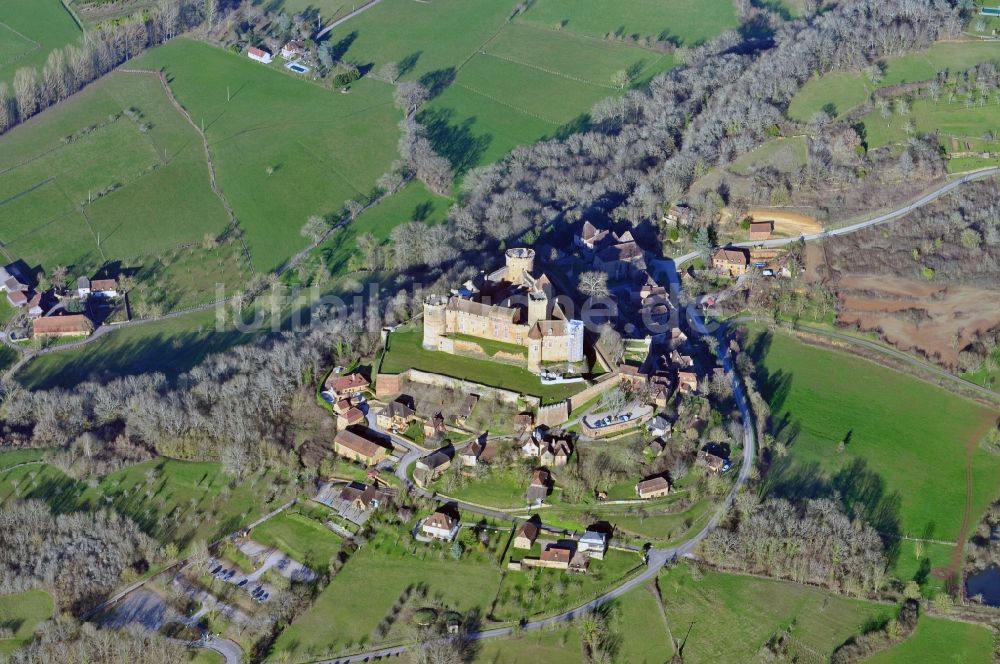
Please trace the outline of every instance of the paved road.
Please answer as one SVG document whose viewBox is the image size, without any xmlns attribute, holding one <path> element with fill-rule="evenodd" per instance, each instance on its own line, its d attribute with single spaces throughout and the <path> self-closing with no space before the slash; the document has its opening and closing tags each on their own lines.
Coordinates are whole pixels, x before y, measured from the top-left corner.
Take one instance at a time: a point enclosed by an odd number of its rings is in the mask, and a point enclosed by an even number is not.
<svg viewBox="0 0 1000 664">
<path fill-rule="evenodd" d="M 679 546 L 648 550 L 647 567 L 642 573 L 588 602 L 568 611 L 522 625 L 518 631 L 536 631 L 570 621 L 616 599 L 654 578 L 666 563 L 693 554 L 702 541 L 711 534 L 730 509 L 736 496 L 746 483 L 753 467 L 756 449 L 756 430 L 742 384 L 733 369 L 733 362 L 727 343 L 719 343 L 719 352 L 723 367 L 733 384 L 733 394 L 741 413 L 744 431 L 743 457 L 739 472 L 732 488 L 709 522 L 696 534 Z M 315 664 L 343 664 L 370 661 L 376 658 L 399 656 L 412 650 L 412 644 L 375 650 L 354 655 L 320 661 Z M 393 436 L 393 440 L 408 450 L 395 473 L 404 483 L 423 495 L 434 497 L 412 484 L 406 474 L 406 470 L 420 455 L 415 446 L 404 439 Z M 470 634 L 468 638 L 478 640 L 511 636 L 516 629 L 512 627 L 503 627 Z M 696 307 L 692 306 L 686 310 L 689 325 L 702 336 L 710 333 Z M 671 263 L 667 270 L 673 298 L 676 303 L 680 303 L 680 278 Z M 490 511 L 459 503 L 460 508 L 483 514 Z M 509 515 L 496 513 L 498 518 L 511 519 Z"/>
<path fill-rule="evenodd" d="M 210 636 L 199 641 L 191 642 L 188 645 L 192 648 L 211 650 L 220 654 L 224 657 L 226 664 L 240 664 L 243 660 L 243 652 L 240 646 L 231 640 Z"/>
<path fill-rule="evenodd" d="M 964 175 L 954 180 L 945 183 L 931 192 L 915 200 L 896 209 L 857 223 L 818 233 L 804 235 L 794 238 L 768 240 L 761 242 L 742 242 L 731 245 L 738 247 L 763 247 L 772 248 L 785 246 L 802 241 L 813 241 L 825 238 L 851 234 L 870 227 L 893 221 L 914 211 L 946 195 L 962 185 L 1000 174 L 1000 167 L 991 167 Z M 698 252 L 692 252 L 670 261 L 679 267 L 699 256 Z"/>
</svg>

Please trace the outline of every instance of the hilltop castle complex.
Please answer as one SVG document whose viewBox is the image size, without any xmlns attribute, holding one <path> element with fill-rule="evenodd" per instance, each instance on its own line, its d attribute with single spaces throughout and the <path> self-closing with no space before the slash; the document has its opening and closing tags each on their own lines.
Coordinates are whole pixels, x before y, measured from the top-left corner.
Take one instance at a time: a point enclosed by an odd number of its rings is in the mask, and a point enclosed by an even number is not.
<svg viewBox="0 0 1000 664">
<path fill-rule="evenodd" d="M 506 250 L 504 267 L 466 284 L 450 296 L 432 295 L 424 301 L 424 329 L 423 346 L 428 349 L 455 353 L 455 335 L 464 335 L 522 346 L 527 349 L 528 368 L 536 372 L 547 362 L 578 362 L 584 359 L 584 327 L 582 321 L 568 319 L 556 300 L 552 283 L 546 275 L 533 276 L 535 252 L 527 247 Z"/>
</svg>

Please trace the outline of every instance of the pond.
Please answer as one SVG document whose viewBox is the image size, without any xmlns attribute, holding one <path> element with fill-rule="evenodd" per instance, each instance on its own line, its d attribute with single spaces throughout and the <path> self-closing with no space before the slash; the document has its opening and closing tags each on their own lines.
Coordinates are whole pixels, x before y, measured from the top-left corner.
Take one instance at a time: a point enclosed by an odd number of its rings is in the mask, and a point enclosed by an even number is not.
<svg viewBox="0 0 1000 664">
<path fill-rule="evenodd" d="M 970 598 L 981 595 L 985 605 L 996 607 L 1000 606 L 1000 567 L 992 565 L 985 569 L 968 576 L 966 580 L 966 594 Z"/>
</svg>

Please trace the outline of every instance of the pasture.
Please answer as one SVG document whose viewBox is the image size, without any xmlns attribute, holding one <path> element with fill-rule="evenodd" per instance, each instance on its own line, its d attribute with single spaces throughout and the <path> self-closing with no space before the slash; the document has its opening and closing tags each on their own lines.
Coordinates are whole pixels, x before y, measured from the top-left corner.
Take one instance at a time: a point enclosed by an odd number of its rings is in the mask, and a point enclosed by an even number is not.
<svg viewBox="0 0 1000 664">
<path fill-rule="evenodd" d="M 13 635 L 11 638 L 0 638 L 0 657 L 8 655 L 14 650 L 28 644 L 32 640 L 34 631 L 38 624 L 52 617 L 54 609 L 53 597 L 43 590 L 31 590 L 24 592 L 7 595 L 0 595 L 0 627 L 10 629 Z"/>
<path fill-rule="evenodd" d="M 860 118 L 865 128 L 867 142 L 870 148 L 907 141 L 907 125 L 918 134 L 941 132 L 941 142 L 949 148 L 949 137 L 955 137 L 961 141 L 966 138 L 974 140 L 995 127 L 998 110 L 996 102 L 991 100 L 986 105 L 968 104 L 963 98 L 951 101 L 943 95 L 938 102 L 928 98 L 919 98 L 912 101 L 910 112 L 906 114 L 896 112 L 884 119 L 878 110 L 873 110 Z"/>
<path fill-rule="evenodd" d="M 889 649 L 878 653 L 865 661 L 869 664 L 904 664 L 917 661 L 938 662 L 961 662 L 965 664 L 987 664 L 994 661 L 992 654 L 995 640 L 989 630 L 984 626 L 936 618 L 925 615 L 920 617 L 916 631 L 909 637 L 900 643 Z"/>
<path fill-rule="evenodd" d="M 258 271 L 272 270 L 308 244 L 299 231 L 309 216 L 336 213 L 347 199 L 366 196 L 396 157 L 397 124 L 401 116 L 392 103 L 392 86 L 368 78 L 353 85 L 349 94 L 340 94 L 201 42 L 179 39 L 153 50 L 138 59 L 133 66 L 163 70 L 176 97 L 198 124 L 203 123 L 217 171 L 219 185 L 232 205 Z"/>
<path fill-rule="evenodd" d="M 445 604 L 461 612 L 476 608 L 486 611 L 500 583 L 500 572 L 493 566 L 479 562 L 455 561 L 443 553 L 440 557 L 433 552 L 414 555 L 401 550 L 387 551 L 385 546 L 370 543 L 352 557 L 319 595 L 314 603 L 280 634 L 272 649 L 272 655 L 288 652 L 291 662 L 305 662 L 350 648 L 367 641 L 374 628 L 388 613 L 403 592 L 416 584 L 427 584 L 430 597 L 440 597 Z M 363 597 L 359 602 L 358 589 L 363 589 Z"/>
<path fill-rule="evenodd" d="M 549 28 L 574 32 L 591 37 L 602 38 L 609 33 L 624 38 L 652 38 L 685 46 L 697 46 L 728 29 L 737 28 L 738 22 L 734 5 L 727 0 L 632 0 L 626 13 L 618 5 L 597 0 L 537 0 L 519 19 Z"/>
<path fill-rule="evenodd" d="M 390 62 L 398 64 L 403 80 L 421 80 L 435 97 L 420 114 L 437 150 L 449 159 L 459 175 L 470 168 L 498 160 L 515 147 L 570 132 L 586 123 L 583 117 L 597 101 L 622 92 L 611 80 L 620 70 L 629 73 L 629 85 L 643 85 L 656 75 L 677 65 L 673 56 L 618 42 L 597 40 L 567 31 L 557 32 L 530 21 L 508 21 L 516 3 L 468 3 L 457 0 L 442 0 L 427 4 L 403 0 L 387 0 L 330 33 L 330 40 L 347 60 L 378 72 L 381 66 Z"/>
<path fill-rule="evenodd" d="M 205 234 L 218 235 L 226 228 L 227 219 L 223 206 L 210 189 L 208 168 L 198 134 L 171 104 L 157 77 L 118 72 L 101 79 L 70 99 L 0 137 L 0 235 L 6 255 L 49 272 L 58 264 L 70 266 L 70 275 L 91 274 L 106 261 L 118 261 L 124 269 L 141 269 L 145 261 L 182 244 L 201 241 Z M 209 264 L 208 278 L 216 277 Z"/>
<path fill-rule="evenodd" d="M 786 630 L 791 636 L 789 645 L 800 654 L 800 661 L 827 661 L 835 648 L 861 631 L 863 626 L 892 616 L 896 608 L 830 594 L 817 588 L 792 583 L 706 571 L 693 572 L 690 565 L 684 562 L 667 569 L 660 575 L 659 586 L 668 621 L 675 638 L 685 638 L 684 662 L 755 662 L 761 649 L 772 636 Z M 725 639 L 719 636 L 718 625 L 725 625 Z"/>
<path fill-rule="evenodd" d="M 254 529 L 251 536 L 257 542 L 277 549 L 314 570 L 323 571 L 341 547 L 341 539 L 318 521 L 298 512 L 286 511 Z"/>
<path fill-rule="evenodd" d="M 173 318 L 120 329 L 84 346 L 36 356 L 16 373 L 16 380 L 30 389 L 46 389 L 57 386 L 70 387 L 87 380 L 107 380 L 114 377 L 159 371 L 172 378 L 194 367 L 209 354 L 226 350 L 235 345 L 248 342 L 257 337 L 258 333 L 216 328 L 216 311 L 210 310 Z"/>
<path fill-rule="evenodd" d="M 1000 42 L 963 41 L 936 43 L 924 51 L 886 60 L 881 80 L 876 85 L 860 73 L 848 72 L 831 72 L 810 80 L 799 91 L 791 101 L 787 113 L 791 119 L 806 123 L 818 111 L 828 107 L 836 111 L 831 115 L 840 116 L 864 103 L 875 89 L 901 84 L 930 80 L 942 71 L 963 71 L 981 63 L 1000 59 Z"/>
<path fill-rule="evenodd" d="M 95 487 L 76 481 L 50 464 L 32 464 L 0 471 L 0 505 L 9 500 L 37 499 L 47 503 L 54 512 L 90 511 L 106 506 L 132 519 L 145 532 L 163 543 L 175 543 L 182 551 L 194 540 L 212 541 L 236 530 L 261 514 L 274 508 L 288 497 L 279 491 L 266 503 L 260 496 L 268 494 L 270 485 L 276 478 L 272 475 L 231 486 L 230 477 L 223 472 L 221 464 L 210 462 L 190 462 L 161 458 L 145 462 L 108 474 Z"/>
<path fill-rule="evenodd" d="M 10 83 L 18 69 L 25 67 L 41 68 L 51 51 L 63 47 L 79 38 L 82 32 L 74 18 L 59 0 L 3 0 L 0 4 L 0 82 Z"/>
<path fill-rule="evenodd" d="M 753 167 L 769 166 L 783 173 L 791 172 L 806 164 L 807 158 L 807 140 L 805 136 L 793 136 L 795 137 L 773 139 L 762 144 L 753 150 L 741 156 L 730 164 L 729 169 L 739 175 L 749 175 Z"/>
<path fill-rule="evenodd" d="M 832 495 L 836 490 L 847 507 L 864 516 L 884 533 L 954 541 L 966 536 L 967 517 L 974 523 L 996 497 L 1000 473 L 1000 459 L 979 447 L 978 442 L 997 421 L 998 413 L 906 375 L 836 351 L 809 346 L 782 332 L 768 333 L 755 328 L 747 348 L 758 364 L 758 383 L 769 402 L 776 438 L 787 444 L 789 455 L 773 464 L 767 483 L 769 493 L 797 498 Z"/>
</svg>

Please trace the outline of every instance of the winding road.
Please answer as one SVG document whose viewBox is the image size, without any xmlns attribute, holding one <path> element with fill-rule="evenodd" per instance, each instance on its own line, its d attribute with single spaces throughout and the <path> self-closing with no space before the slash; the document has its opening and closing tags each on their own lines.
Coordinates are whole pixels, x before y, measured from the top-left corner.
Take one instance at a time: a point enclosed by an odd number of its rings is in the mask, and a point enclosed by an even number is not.
<svg viewBox="0 0 1000 664">
<path fill-rule="evenodd" d="M 573 609 L 545 618 L 525 623 L 517 627 L 501 627 L 468 634 L 467 638 L 474 641 L 512 636 L 515 632 L 537 631 L 568 622 L 618 598 L 654 578 L 668 562 L 693 554 L 702 541 L 712 533 L 731 507 L 736 496 L 746 483 L 754 464 L 756 441 L 755 427 L 742 384 L 734 370 L 728 344 L 720 343 L 718 347 L 723 367 L 733 384 L 733 395 L 741 414 L 744 432 L 743 456 L 740 469 L 732 488 L 707 524 L 696 534 L 679 546 L 649 549 L 646 558 L 646 569 L 613 589 Z M 408 450 L 396 468 L 396 475 L 403 483 L 426 497 L 444 500 L 417 487 L 409 480 L 407 469 L 425 451 L 406 440 L 390 434 L 393 441 Z M 413 649 L 411 644 L 362 652 L 354 655 L 318 661 L 314 664 L 345 664 L 401 655 Z M 696 307 L 690 306 L 686 308 L 689 326 L 701 336 L 710 333 Z M 453 501 L 462 509 L 510 521 L 510 515 L 465 504 L 460 501 Z M 667 269 L 673 299 L 679 306 L 681 291 L 680 278 L 675 269 Z M 374 417 L 369 415 L 369 421 L 374 423 Z"/>
<path fill-rule="evenodd" d="M 743 387 L 733 367 L 733 362 L 727 343 L 719 343 L 719 352 L 724 370 L 732 382 L 734 398 L 741 413 L 744 431 L 743 459 L 736 481 L 725 499 L 711 519 L 699 532 L 679 546 L 648 550 L 646 570 L 604 594 L 571 610 L 521 625 L 517 631 L 536 631 L 570 621 L 621 596 L 655 577 L 663 566 L 672 560 L 692 554 L 717 526 L 731 507 L 736 496 L 746 483 L 754 463 L 756 444 L 755 427 Z M 953 180 L 901 207 L 860 222 L 818 233 L 792 238 L 734 244 L 738 247 L 779 247 L 853 233 L 898 219 L 944 196 L 966 183 L 1000 175 L 1000 167 L 991 167 Z M 666 275 L 670 283 L 673 302 L 680 304 L 681 284 L 677 268 L 695 259 L 700 254 L 693 252 L 674 259 L 662 259 L 652 262 L 658 273 Z M 396 468 L 396 476 L 405 484 L 426 497 L 442 499 L 415 486 L 408 478 L 407 469 L 425 452 L 408 441 L 392 435 L 392 440 L 408 450 Z M 401 655 L 412 650 L 412 644 L 407 644 L 316 662 L 316 664 L 345 664 Z M 687 306 L 686 311 L 689 326 L 700 335 L 711 334 L 696 306 Z M 515 631 L 515 627 L 502 627 L 473 633 L 468 636 L 471 641 L 511 636 Z M 510 519 L 509 515 L 455 501 L 461 509 L 497 518 Z M 877 350 L 885 352 L 884 348 L 872 342 L 865 342 Z M 723 327 L 714 333 L 723 336 Z M 852 342 L 862 342 L 854 338 L 847 338 Z"/>
</svg>

